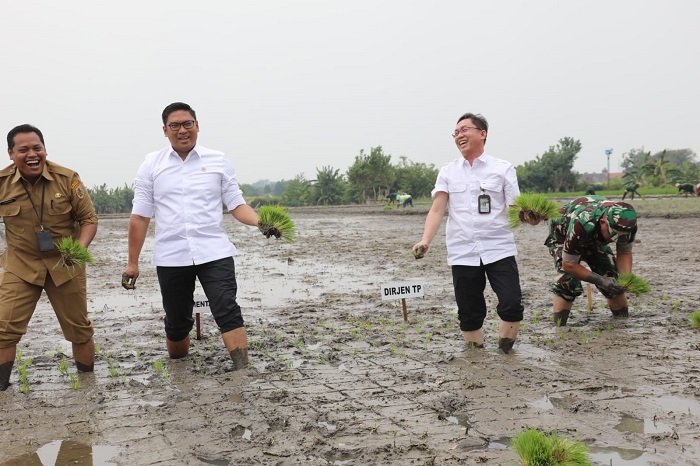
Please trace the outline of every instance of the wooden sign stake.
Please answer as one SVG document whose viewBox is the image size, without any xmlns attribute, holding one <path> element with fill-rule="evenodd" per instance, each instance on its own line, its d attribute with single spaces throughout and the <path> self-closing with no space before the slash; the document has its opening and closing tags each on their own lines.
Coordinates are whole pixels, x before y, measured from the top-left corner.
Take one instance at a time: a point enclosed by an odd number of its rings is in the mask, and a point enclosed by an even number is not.
<svg viewBox="0 0 700 466">
<path fill-rule="evenodd" d="M 588 309 L 590 312 L 593 308 L 592 289 L 592 285 L 589 283 L 586 284 L 586 289 L 588 304 Z"/>
<path fill-rule="evenodd" d="M 401 299 L 403 314 L 403 318 L 404 322 L 407 322 L 408 320 L 407 308 L 406 299 L 404 298 Z"/>
<path fill-rule="evenodd" d="M 196 313 L 195 315 L 196 325 L 196 338 L 197 340 L 201 340 L 201 328 L 200 317 L 200 313 Z"/>
</svg>

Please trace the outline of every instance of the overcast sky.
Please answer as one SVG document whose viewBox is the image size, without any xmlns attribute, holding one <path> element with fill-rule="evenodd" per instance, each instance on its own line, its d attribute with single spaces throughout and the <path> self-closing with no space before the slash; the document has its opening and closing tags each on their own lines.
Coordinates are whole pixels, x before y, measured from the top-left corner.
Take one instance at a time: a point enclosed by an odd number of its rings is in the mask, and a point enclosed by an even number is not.
<svg viewBox="0 0 700 466">
<path fill-rule="evenodd" d="M 574 168 L 581 172 L 600 171 L 608 165 L 604 149 L 612 147 L 611 170 L 617 172 L 623 152 L 642 147 L 653 152 L 666 148 L 700 150 L 700 26 L 700 2 L 691 0 L 547 1 L 304 0 L 216 1 L 191 0 L 43 1 L 24 0 L 0 3 L 0 130 L 4 137 L 15 124 L 32 123 L 44 132 L 49 158 L 78 171 L 87 186 L 130 184 L 145 154 L 165 146 L 160 117 L 163 107 L 174 101 L 185 101 L 196 109 L 200 126 L 199 143 L 228 153 L 242 183 L 293 178 L 300 173 L 313 180 L 317 167 L 330 166 L 344 173 L 361 151 L 380 144 L 396 163 L 401 156 L 438 167 L 459 156 L 450 135 L 460 114 L 469 111 L 485 115 L 490 123 L 487 151 L 518 165 L 541 154 L 563 137 L 578 138 L 584 145 Z"/>
</svg>

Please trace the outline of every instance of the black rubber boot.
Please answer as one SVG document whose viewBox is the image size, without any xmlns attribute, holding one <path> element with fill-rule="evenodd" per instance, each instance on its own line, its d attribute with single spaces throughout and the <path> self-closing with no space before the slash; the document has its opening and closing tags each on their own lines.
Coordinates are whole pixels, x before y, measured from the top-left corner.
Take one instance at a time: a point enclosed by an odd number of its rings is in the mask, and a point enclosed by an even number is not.
<svg viewBox="0 0 700 466">
<path fill-rule="evenodd" d="M 10 384 L 10 377 L 14 361 L 10 361 L 0 365 L 0 391 L 5 391 Z"/>
<path fill-rule="evenodd" d="M 626 318 L 629 316 L 629 312 L 628 307 L 623 307 L 622 309 L 616 310 L 611 309 L 612 314 L 614 318 Z"/>
<path fill-rule="evenodd" d="M 569 310 L 562 310 L 553 313 L 553 321 L 556 326 L 566 326 L 571 311 Z"/>
<path fill-rule="evenodd" d="M 500 338 L 498 343 L 499 349 L 504 352 L 502 353 L 508 354 L 512 349 L 515 342 L 515 340 L 514 339 L 506 338 Z"/>
</svg>

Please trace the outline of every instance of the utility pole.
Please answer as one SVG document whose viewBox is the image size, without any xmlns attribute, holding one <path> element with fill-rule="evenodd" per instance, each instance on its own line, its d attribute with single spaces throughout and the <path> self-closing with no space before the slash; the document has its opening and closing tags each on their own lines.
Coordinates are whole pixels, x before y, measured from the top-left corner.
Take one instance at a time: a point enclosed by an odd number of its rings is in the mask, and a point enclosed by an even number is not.
<svg viewBox="0 0 700 466">
<path fill-rule="evenodd" d="M 604 150 L 607 157 L 607 187 L 609 190 L 610 186 L 610 158 L 613 152 L 613 148 L 608 148 Z"/>
</svg>

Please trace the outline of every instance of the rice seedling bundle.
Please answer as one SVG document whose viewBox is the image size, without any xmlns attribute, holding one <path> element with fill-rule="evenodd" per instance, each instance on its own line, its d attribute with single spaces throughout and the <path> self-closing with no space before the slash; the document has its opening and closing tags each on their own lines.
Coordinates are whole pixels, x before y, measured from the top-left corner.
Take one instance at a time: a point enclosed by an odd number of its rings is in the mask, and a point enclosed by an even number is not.
<svg viewBox="0 0 700 466">
<path fill-rule="evenodd" d="M 289 216 L 286 208 L 279 206 L 271 206 L 263 206 L 258 209 L 259 223 L 259 228 L 267 237 L 274 236 L 278 239 L 281 238 L 289 242 L 293 242 L 296 231 L 294 223 Z"/>
<path fill-rule="evenodd" d="M 558 204 L 541 194 L 535 193 L 521 193 L 514 202 L 514 205 L 509 207 L 508 212 L 508 220 L 511 227 L 515 228 L 524 222 L 535 225 L 544 220 L 558 217 L 560 214 Z"/>
<path fill-rule="evenodd" d="M 56 244 L 56 249 L 61 253 L 61 258 L 57 264 L 61 264 L 66 267 L 71 267 L 86 263 L 90 263 L 94 260 L 92 254 L 84 247 L 80 244 L 78 240 L 72 237 L 62 237 Z"/>
<path fill-rule="evenodd" d="M 625 289 L 626 292 L 636 295 L 636 296 L 647 293 L 651 290 L 650 286 L 646 280 L 642 278 L 631 272 L 624 272 L 619 274 L 617 281 L 618 285 Z"/>
<path fill-rule="evenodd" d="M 527 429 L 516 436 L 511 442 L 512 447 L 520 458 L 522 466 L 591 466 L 586 445 L 580 442 L 574 442 L 562 437 L 555 433 L 545 434 L 535 429 Z"/>
</svg>

